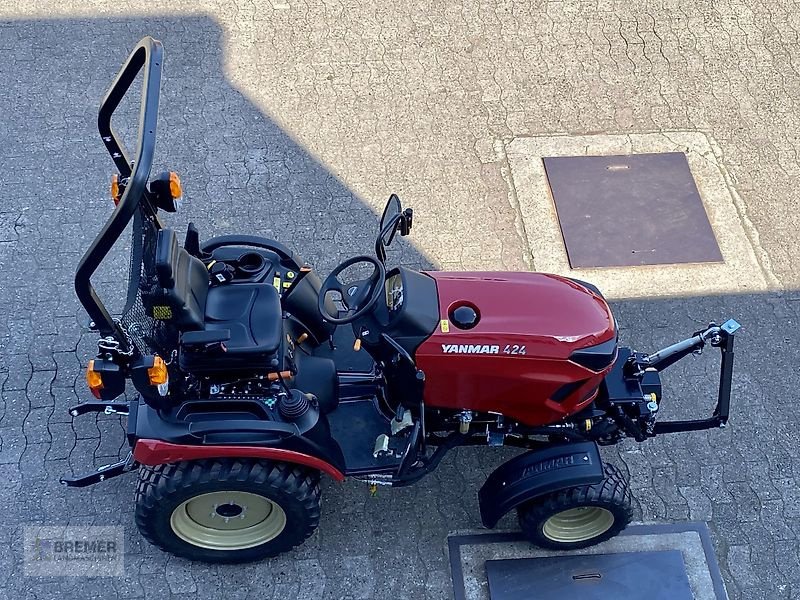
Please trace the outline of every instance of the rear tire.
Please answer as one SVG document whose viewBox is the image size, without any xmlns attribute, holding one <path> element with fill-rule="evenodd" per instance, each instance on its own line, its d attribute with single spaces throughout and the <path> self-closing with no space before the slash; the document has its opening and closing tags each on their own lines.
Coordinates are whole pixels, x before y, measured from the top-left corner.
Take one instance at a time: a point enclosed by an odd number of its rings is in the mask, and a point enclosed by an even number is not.
<svg viewBox="0 0 800 600">
<path fill-rule="evenodd" d="M 522 505 L 517 509 L 520 527 L 527 538 L 534 544 L 543 548 L 557 550 L 570 550 L 582 548 L 602 542 L 618 534 L 629 524 L 632 518 L 632 497 L 625 478 L 619 469 L 612 465 L 604 464 L 605 478 L 597 484 L 572 487 L 548 494 Z"/>
<path fill-rule="evenodd" d="M 148 541 L 168 552 L 192 560 L 233 563 L 249 562 L 277 555 L 299 545 L 312 534 L 319 522 L 320 510 L 319 473 L 292 464 L 249 459 L 209 459 L 154 466 L 141 466 L 135 498 L 135 521 L 140 532 Z"/>
</svg>

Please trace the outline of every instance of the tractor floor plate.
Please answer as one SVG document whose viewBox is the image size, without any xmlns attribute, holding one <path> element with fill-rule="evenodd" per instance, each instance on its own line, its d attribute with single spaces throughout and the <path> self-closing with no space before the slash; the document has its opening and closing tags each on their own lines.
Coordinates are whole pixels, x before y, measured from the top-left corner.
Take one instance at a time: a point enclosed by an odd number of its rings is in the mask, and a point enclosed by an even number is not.
<svg viewBox="0 0 800 600">
<path fill-rule="evenodd" d="M 374 398 L 353 399 L 341 401 L 338 407 L 327 415 L 329 420 L 333 438 L 338 442 L 344 455 L 347 475 L 357 475 L 361 473 L 374 473 L 395 470 L 402 460 L 393 456 L 373 456 L 377 436 L 383 434 L 390 435 L 390 422 L 378 410 L 375 405 L 376 401 Z"/>
<path fill-rule="evenodd" d="M 486 569 L 491 600 L 529 600 L 534 597 L 538 600 L 563 600 L 565 595 L 583 600 L 637 600 L 643 598 L 650 600 L 693 600 L 693 595 L 680 550 L 664 551 L 638 552 L 496 560 L 486 560 Z M 531 584 L 536 581 L 535 596 L 531 595 Z"/>
<path fill-rule="evenodd" d="M 545 157 L 543 161 L 571 267 L 580 268 L 688 263 L 722 262 L 722 255 L 685 156 L 682 152 L 609 156 L 577 156 Z"/>
</svg>

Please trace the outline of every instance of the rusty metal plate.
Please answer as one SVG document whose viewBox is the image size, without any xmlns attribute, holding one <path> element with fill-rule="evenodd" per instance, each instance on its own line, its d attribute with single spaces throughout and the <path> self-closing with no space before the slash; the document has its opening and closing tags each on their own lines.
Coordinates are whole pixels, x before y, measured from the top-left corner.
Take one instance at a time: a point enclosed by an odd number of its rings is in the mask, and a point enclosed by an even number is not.
<svg viewBox="0 0 800 600">
<path fill-rule="evenodd" d="M 694 598 L 680 550 L 578 555 L 520 559 L 492 560 L 486 561 L 486 569 L 491 600 L 562 600 L 569 598 L 585 600 L 690 600 Z"/>
<path fill-rule="evenodd" d="M 614 156 L 549 157 L 543 159 L 571 268 L 650 265 L 684 263 L 723 262 L 721 253 L 684 154 L 679 152 Z"/>
</svg>

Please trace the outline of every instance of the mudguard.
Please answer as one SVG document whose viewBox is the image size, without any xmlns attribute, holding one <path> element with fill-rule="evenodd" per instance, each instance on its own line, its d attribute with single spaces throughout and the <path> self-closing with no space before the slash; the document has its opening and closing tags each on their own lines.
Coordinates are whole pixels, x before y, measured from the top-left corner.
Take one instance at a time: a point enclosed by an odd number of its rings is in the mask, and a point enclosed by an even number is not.
<svg viewBox="0 0 800 600">
<path fill-rule="evenodd" d="M 188 445 L 176 444 L 150 439 L 138 439 L 133 450 L 133 457 L 138 463 L 151 466 L 184 461 L 227 457 L 268 459 L 307 466 L 325 473 L 335 480 L 340 482 L 345 480 L 344 474 L 334 466 L 320 458 L 297 452 L 280 448 L 249 446 L 211 445 Z"/>
<path fill-rule="evenodd" d="M 579 442 L 553 446 L 540 450 L 531 451 L 513 458 L 496 469 L 488 478 L 479 492 L 480 511 L 483 524 L 488 528 L 493 528 L 506 513 L 523 503 L 548 493 L 574 486 L 599 483 L 604 477 L 603 466 L 597 445 L 593 442 Z"/>
</svg>

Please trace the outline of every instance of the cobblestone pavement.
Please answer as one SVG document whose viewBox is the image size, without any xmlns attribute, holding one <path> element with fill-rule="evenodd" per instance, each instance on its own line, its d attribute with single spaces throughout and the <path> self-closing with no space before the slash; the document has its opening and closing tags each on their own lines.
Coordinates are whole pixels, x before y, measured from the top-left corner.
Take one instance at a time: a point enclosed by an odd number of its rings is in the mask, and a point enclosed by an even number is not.
<svg viewBox="0 0 800 600">
<path fill-rule="evenodd" d="M 524 269 L 534 267 L 496 152 L 497 141 L 519 135 L 670 130 L 706 130 L 717 140 L 779 285 L 772 294 L 614 302 L 624 341 L 648 349 L 690 333 L 712 318 L 734 317 L 746 324 L 737 358 L 732 426 L 723 431 L 672 436 L 613 449 L 607 458 L 629 469 L 642 521 L 708 520 L 731 598 L 800 598 L 800 430 L 796 411 L 800 266 L 798 224 L 798 77 L 800 16 L 790 2 L 718 1 L 433 2 L 246 0 L 236 2 L 5 2 L 0 5 L 0 381 L 0 497 L 5 525 L 0 530 L 0 597 L 45 599 L 73 592 L 88 598 L 447 598 L 451 593 L 444 546 L 448 531 L 478 527 L 476 489 L 507 452 L 455 451 L 437 472 L 413 488 L 386 491 L 371 499 L 361 484 L 325 485 L 322 527 L 302 548 L 279 559 L 243 567 L 212 567 L 171 558 L 142 542 L 131 520 L 133 480 L 129 475 L 86 490 L 62 490 L 57 477 L 101 464 L 121 453 L 124 432 L 117 418 L 70 420 L 65 408 L 86 395 L 81 368 L 95 347 L 71 288 L 73 267 L 111 209 L 106 189 L 112 166 L 95 132 L 97 102 L 130 48 L 146 33 L 163 40 L 167 51 L 158 147 L 159 162 L 182 173 L 188 206 L 172 223 L 196 219 L 204 235 L 249 230 L 292 244 L 323 272 L 347 255 L 369 249 L 375 211 L 391 191 L 417 210 L 414 234 L 399 257 L 413 265 L 458 269 Z M 21 526 L 30 523 L 120 525 L 126 528 L 126 576 L 118 579 L 39 579 L 21 577 Z M 716 381 L 715 362 L 704 356 L 666 379 L 674 414 L 709 405 Z M 98 276 L 100 291 L 113 295 L 124 270 L 123 258 Z"/>
</svg>

